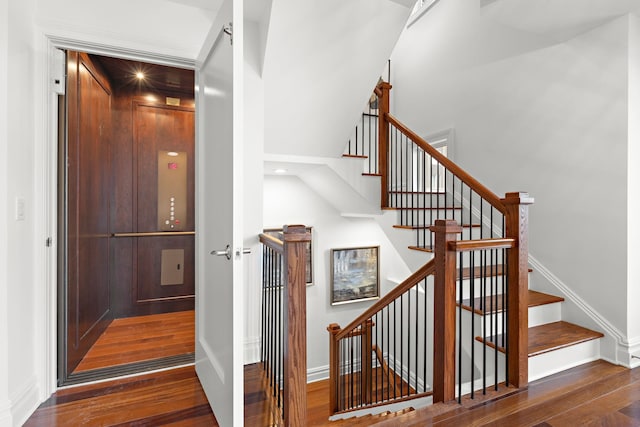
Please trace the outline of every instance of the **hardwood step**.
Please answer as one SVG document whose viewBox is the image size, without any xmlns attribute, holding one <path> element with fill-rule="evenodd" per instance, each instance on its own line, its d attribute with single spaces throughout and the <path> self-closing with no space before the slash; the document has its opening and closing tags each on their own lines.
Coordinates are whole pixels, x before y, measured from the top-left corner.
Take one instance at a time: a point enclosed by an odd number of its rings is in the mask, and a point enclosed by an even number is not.
<svg viewBox="0 0 640 427">
<path fill-rule="evenodd" d="M 443 195 L 447 193 L 443 191 L 411 191 L 393 190 L 388 192 L 388 194 L 399 194 L 420 195 Z"/>
<path fill-rule="evenodd" d="M 528 356 L 532 357 L 549 352 L 596 339 L 604 337 L 604 334 L 567 322 L 559 321 L 528 328 Z M 495 343 L 503 342 L 503 335 L 496 335 L 498 336 L 488 337 L 485 342 L 481 337 L 476 337 L 476 341 L 483 342 L 490 347 L 495 348 Z M 498 345 L 498 350 L 504 352 L 505 350 L 502 346 Z"/>
<path fill-rule="evenodd" d="M 443 206 L 439 207 L 383 207 L 382 210 L 397 210 L 395 211 L 403 210 L 407 211 L 418 210 L 453 210 L 462 210 L 462 207 L 458 206 Z"/>
<path fill-rule="evenodd" d="M 503 298 L 493 298 L 487 295 L 484 299 L 484 307 L 489 307 L 488 311 L 483 309 L 482 298 L 479 297 L 474 299 L 473 306 L 473 312 L 479 315 L 491 314 L 503 311 Z M 528 307 L 533 307 L 561 302 L 563 302 L 564 298 L 536 291 L 529 290 L 528 295 Z M 469 311 L 472 311 L 472 307 L 470 299 L 466 299 L 462 301 L 462 308 Z M 502 266 L 495 266 L 500 268 L 500 273 L 495 273 L 496 275 L 501 274 Z M 479 274 L 482 271 L 477 271 L 475 277 L 480 277 Z M 469 278 L 471 273 L 467 271 L 468 276 L 463 277 L 465 278 Z M 481 270 L 478 267 L 477 270 Z"/>
<path fill-rule="evenodd" d="M 368 157 L 367 155 L 347 154 L 343 154 L 342 157 L 345 158 L 365 159 L 369 158 Z"/>
<path fill-rule="evenodd" d="M 529 357 L 535 356 L 541 354 L 580 343 L 604 337 L 604 334 L 577 325 L 562 321 L 560 321 L 534 327 L 528 329 L 529 342 L 528 346 L 529 350 Z"/>
<path fill-rule="evenodd" d="M 390 411 L 386 411 L 376 414 L 370 414 L 358 416 L 337 420 L 330 423 L 331 426 L 339 426 L 344 425 L 352 427 L 361 426 L 369 426 L 383 422 L 391 422 L 398 417 L 402 417 L 416 410 L 412 407 L 408 407 L 394 412 Z"/>
<path fill-rule="evenodd" d="M 393 228 L 412 230 L 420 230 L 429 229 L 433 226 L 431 225 L 394 225 Z M 462 224 L 461 227 L 464 228 L 477 228 L 481 227 L 481 224 Z"/>
</svg>

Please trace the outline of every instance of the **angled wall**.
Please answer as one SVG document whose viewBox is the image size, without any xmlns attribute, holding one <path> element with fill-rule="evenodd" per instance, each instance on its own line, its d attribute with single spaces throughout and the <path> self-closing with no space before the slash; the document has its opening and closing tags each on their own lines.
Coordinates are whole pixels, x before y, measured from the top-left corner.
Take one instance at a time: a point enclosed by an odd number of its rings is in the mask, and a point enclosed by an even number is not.
<svg viewBox="0 0 640 427">
<path fill-rule="evenodd" d="M 265 99 L 265 153 L 336 157 L 340 155 L 364 106 L 384 69 L 387 61 L 410 12 L 410 8 L 388 0 L 370 0 L 303 2 L 296 0 L 273 0 L 264 61 Z"/>
<path fill-rule="evenodd" d="M 628 297 L 632 284 L 628 282 L 627 227 L 629 186 L 628 165 L 630 109 L 628 98 L 629 52 L 629 18 L 625 16 L 571 29 L 569 38 L 561 39 L 562 32 L 542 32 L 524 31 L 491 19 L 472 2 L 453 0 L 439 3 L 424 17 L 403 33 L 392 56 L 395 71 L 393 107 L 398 117 L 423 135 L 454 127 L 456 134 L 455 160 L 464 168 L 499 195 L 509 191 L 528 191 L 537 201 L 530 209 L 530 253 L 545 271 L 545 278 L 539 271 L 532 274 L 532 285 L 566 290 L 576 300 L 576 304 L 565 304 L 564 318 L 602 330 L 603 325 L 615 341 L 602 350 L 605 357 L 626 364 L 629 356 L 619 355 L 615 344 L 623 344 L 630 339 Z M 585 317 L 585 310 L 599 321 L 594 322 Z"/>
</svg>

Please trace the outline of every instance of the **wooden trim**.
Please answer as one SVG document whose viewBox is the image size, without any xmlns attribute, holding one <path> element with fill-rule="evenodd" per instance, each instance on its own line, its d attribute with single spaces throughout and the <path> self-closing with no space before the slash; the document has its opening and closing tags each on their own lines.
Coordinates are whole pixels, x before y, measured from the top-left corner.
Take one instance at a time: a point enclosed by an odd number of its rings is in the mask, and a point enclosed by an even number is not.
<svg viewBox="0 0 640 427">
<path fill-rule="evenodd" d="M 336 337 L 341 330 L 339 324 L 333 323 L 326 328 L 329 332 L 329 353 L 330 357 L 329 370 L 329 406 L 330 414 L 334 414 L 339 411 L 338 402 L 338 388 L 339 368 L 340 362 L 338 340 Z"/>
<path fill-rule="evenodd" d="M 355 329 L 372 317 L 380 310 L 428 276 L 435 272 L 435 261 L 432 259 L 403 282 L 383 297 L 339 332 L 336 336 L 336 341 L 346 337 Z"/>
<path fill-rule="evenodd" d="M 168 231 L 166 232 L 140 232 L 118 233 L 112 233 L 110 237 L 120 238 L 125 237 L 155 237 L 159 236 L 163 237 L 176 236 L 195 235 L 195 231 L 180 231 L 172 232 Z"/>
<path fill-rule="evenodd" d="M 386 118 L 389 112 L 389 93 L 392 86 L 386 82 L 380 82 L 375 90 L 378 98 L 379 117 L 383 119 L 378 120 L 378 143 L 379 147 L 378 156 L 378 172 L 381 178 L 381 208 L 388 207 L 388 145 L 389 123 Z"/>
<path fill-rule="evenodd" d="M 435 225 L 432 229 L 435 233 L 435 261 L 436 267 L 434 287 L 434 341 L 433 384 L 433 402 L 447 402 L 455 399 L 456 362 L 455 358 L 456 340 L 456 252 L 450 249 L 450 243 L 455 241 L 461 228 L 455 220 L 436 220 Z"/>
<path fill-rule="evenodd" d="M 307 380 L 306 281 L 306 245 L 311 240 L 311 236 L 304 225 L 285 225 L 283 229 L 284 245 L 283 269 L 286 273 L 283 282 L 287 294 L 284 299 L 283 311 L 285 316 L 284 323 L 285 338 L 283 355 L 284 377 L 283 397 L 286 409 L 285 420 L 285 427 L 306 425 L 307 413 L 307 394 L 306 390 Z"/>
<path fill-rule="evenodd" d="M 378 122 L 388 122 L 392 124 L 406 136 L 412 140 L 417 145 L 424 150 L 448 170 L 464 182 L 476 192 L 481 197 L 486 200 L 497 209 L 504 214 L 505 212 L 505 207 L 502 200 L 494 193 L 469 174 L 448 158 L 434 148 L 426 141 L 408 128 L 389 113 L 383 115 L 381 110 L 381 115 L 385 119 Z"/>
<path fill-rule="evenodd" d="M 452 241 L 448 242 L 448 249 L 452 251 L 462 252 L 489 249 L 508 249 L 516 247 L 516 240 L 512 238 L 496 238 L 494 239 L 482 239 L 474 240 Z"/>
<path fill-rule="evenodd" d="M 533 203 L 533 199 L 529 197 L 528 193 L 521 193 L 515 192 L 506 194 L 503 203 L 506 208 L 505 217 L 506 236 L 517 241 L 519 245 L 513 250 L 509 251 L 507 266 L 508 270 L 508 341 L 507 352 L 508 374 L 507 382 L 516 387 L 520 388 L 528 386 L 528 234 L 528 205 Z"/>
<path fill-rule="evenodd" d="M 284 247 L 284 245 L 282 241 L 270 235 L 266 234 L 260 234 L 259 237 L 260 242 L 264 244 L 266 246 L 280 253 L 283 253 Z"/>
</svg>

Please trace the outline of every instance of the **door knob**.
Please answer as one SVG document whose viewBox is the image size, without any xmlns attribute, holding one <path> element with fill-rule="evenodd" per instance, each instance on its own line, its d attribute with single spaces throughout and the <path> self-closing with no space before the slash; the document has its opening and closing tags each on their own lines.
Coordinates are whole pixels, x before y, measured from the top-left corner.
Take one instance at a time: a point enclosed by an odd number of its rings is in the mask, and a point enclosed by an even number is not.
<svg viewBox="0 0 640 427">
<path fill-rule="evenodd" d="M 227 245 L 225 249 L 226 250 L 214 250 L 210 252 L 210 254 L 218 256 L 226 256 L 227 259 L 230 260 L 232 255 L 232 251 L 230 245 Z"/>
</svg>

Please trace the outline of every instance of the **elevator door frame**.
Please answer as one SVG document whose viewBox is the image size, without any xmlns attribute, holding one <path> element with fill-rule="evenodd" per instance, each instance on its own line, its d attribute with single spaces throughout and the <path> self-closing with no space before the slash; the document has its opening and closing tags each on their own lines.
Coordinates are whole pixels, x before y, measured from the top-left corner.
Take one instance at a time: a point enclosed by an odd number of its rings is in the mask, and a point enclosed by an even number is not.
<svg viewBox="0 0 640 427">
<path fill-rule="evenodd" d="M 64 218 L 60 216 L 58 198 L 59 148 L 64 141 L 60 134 L 59 109 L 59 95 L 53 91 L 55 86 L 53 82 L 60 79 L 60 73 L 56 69 L 55 49 L 80 51 L 88 53 L 187 69 L 195 71 L 195 61 L 182 58 L 93 43 L 45 34 L 43 42 L 47 47 L 43 56 L 46 72 L 46 78 L 41 87 L 41 94 L 46 111 L 43 115 L 43 126 L 46 142 L 40 161 L 43 165 L 42 175 L 43 189 L 41 202 L 42 208 L 37 221 L 46 237 L 45 249 L 42 253 L 42 272 L 44 287 L 44 296 L 41 301 L 42 317 L 38 323 L 38 333 L 43 344 L 43 351 L 36 362 L 42 377 L 40 394 L 45 397 L 55 392 L 65 378 L 60 378 L 60 363 L 64 363 L 58 352 L 59 344 L 58 318 L 59 300 L 65 295 L 59 295 L 58 278 L 60 261 L 58 247 L 61 243 L 61 236 L 58 231 L 60 223 Z M 102 378 L 107 378 L 127 373 L 112 373 L 107 370 Z M 88 377 L 79 382 L 93 381 L 99 378 Z"/>
</svg>

